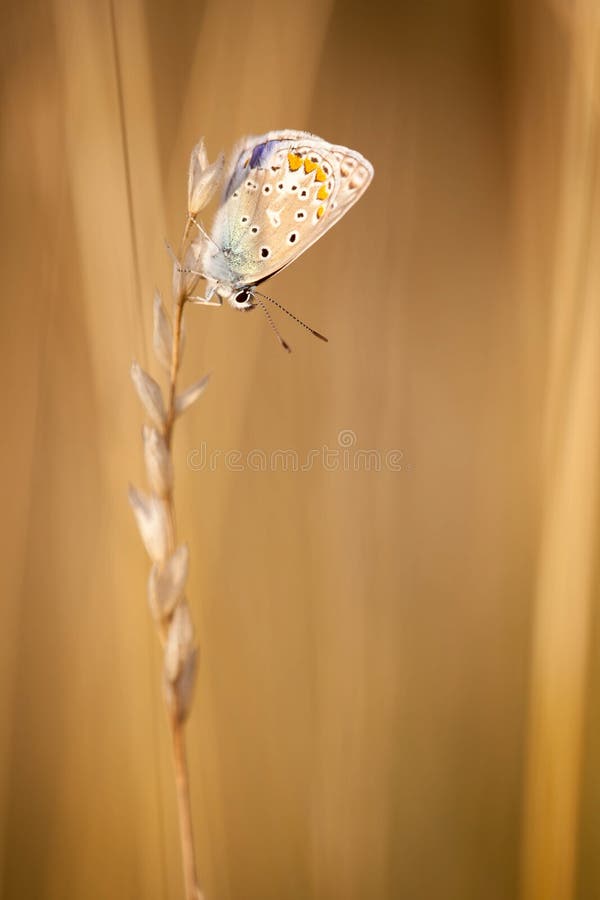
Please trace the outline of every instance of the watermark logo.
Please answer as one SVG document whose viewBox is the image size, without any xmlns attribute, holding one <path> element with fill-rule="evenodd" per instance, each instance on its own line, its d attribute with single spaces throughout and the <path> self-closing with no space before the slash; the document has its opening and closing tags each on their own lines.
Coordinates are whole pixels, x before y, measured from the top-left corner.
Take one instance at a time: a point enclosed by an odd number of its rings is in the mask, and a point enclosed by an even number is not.
<svg viewBox="0 0 600 900">
<path fill-rule="evenodd" d="M 247 451 L 236 449 L 210 448 L 204 441 L 197 447 L 191 449 L 187 455 L 187 465 L 194 471 L 215 471 L 219 468 L 236 472 L 246 471 L 261 472 L 306 472 L 316 468 L 331 472 L 379 472 L 386 471 L 395 472 L 408 471 L 412 467 L 404 460 L 404 452 L 399 449 L 377 449 L 360 447 L 356 433 L 351 429 L 343 429 L 338 432 L 335 446 L 324 444 L 301 453 L 293 449 L 274 449 L 269 451 L 259 448 L 253 448 Z"/>
</svg>

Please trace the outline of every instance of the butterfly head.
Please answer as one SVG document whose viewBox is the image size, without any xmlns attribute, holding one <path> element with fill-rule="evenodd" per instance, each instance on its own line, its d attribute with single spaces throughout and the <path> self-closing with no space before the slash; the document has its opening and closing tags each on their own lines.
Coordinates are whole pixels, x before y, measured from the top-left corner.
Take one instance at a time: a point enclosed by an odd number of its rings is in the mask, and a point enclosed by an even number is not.
<svg viewBox="0 0 600 900">
<path fill-rule="evenodd" d="M 247 310 L 252 309 L 257 305 L 255 296 L 252 287 L 245 287 L 233 291 L 227 298 L 232 307 L 239 310 Z"/>
<path fill-rule="evenodd" d="M 221 301 L 225 300 L 235 309 L 241 310 L 254 308 L 257 304 L 256 298 L 254 292 L 255 285 L 234 284 L 227 281 L 221 281 L 210 278 L 206 278 L 205 298 L 209 299 L 215 295 L 219 297 Z"/>
</svg>

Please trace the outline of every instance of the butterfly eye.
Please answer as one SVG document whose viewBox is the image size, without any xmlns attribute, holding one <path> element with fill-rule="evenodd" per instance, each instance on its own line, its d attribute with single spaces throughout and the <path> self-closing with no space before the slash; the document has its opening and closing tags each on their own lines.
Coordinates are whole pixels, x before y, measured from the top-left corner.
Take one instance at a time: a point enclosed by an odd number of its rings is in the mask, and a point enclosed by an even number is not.
<svg viewBox="0 0 600 900">
<path fill-rule="evenodd" d="M 235 299 L 236 303 L 242 305 L 248 302 L 251 296 L 249 291 L 244 289 L 240 291 L 235 295 Z"/>
</svg>

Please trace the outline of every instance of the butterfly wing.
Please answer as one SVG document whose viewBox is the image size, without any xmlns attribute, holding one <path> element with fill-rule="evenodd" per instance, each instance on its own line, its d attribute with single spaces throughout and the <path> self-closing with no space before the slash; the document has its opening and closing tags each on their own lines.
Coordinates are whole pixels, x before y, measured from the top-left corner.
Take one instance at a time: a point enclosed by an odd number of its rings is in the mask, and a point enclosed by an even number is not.
<svg viewBox="0 0 600 900">
<path fill-rule="evenodd" d="M 344 215 L 366 190 L 373 176 L 372 165 L 357 152 L 341 146 L 332 145 L 309 133 L 282 131 L 245 139 L 236 149 L 224 176 L 224 189 L 220 206 L 214 221 L 211 238 L 219 250 L 212 250 L 206 268 L 215 278 L 223 278 L 236 287 L 256 284 L 285 267 L 304 252 Z"/>
</svg>

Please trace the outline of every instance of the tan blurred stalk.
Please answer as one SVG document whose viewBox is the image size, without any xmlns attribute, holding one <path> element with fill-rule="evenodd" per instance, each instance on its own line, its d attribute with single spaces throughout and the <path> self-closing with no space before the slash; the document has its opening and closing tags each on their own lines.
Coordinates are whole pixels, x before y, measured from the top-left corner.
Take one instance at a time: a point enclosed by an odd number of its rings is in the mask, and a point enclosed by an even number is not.
<svg viewBox="0 0 600 900">
<path fill-rule="evenodd" d="M 53 7 L 62 103 L 63 126 L 74 227 L 74 253 L 81 281 L 80 303 L 85 334 L 88 338 L 93 401 L 103 410 L 113 409 L 108 428 L 95 443 L 102 462 L 102 496 L 118 554 L 104 561 L 103 592 L 120 611 L 111 654 L 127 660 L 139 638 L 147 643 L 144 659 L 128 691 L 130 739 L 133 764 L 130 775 L 134 801 L 132 813 L 140 832 L 132 845 L 139 860 L 139 895 L 146 896 L 165 891 L 173 872 L 176 882 L 179 868 L 176 855 L 167 865 L 163 830 L 171 821 L 165 813 L 160 768 L 168 765 L 168 749 L 157 738 L 163 718 L 155 677 L 161 666 L 152 657 L 153 638 L 147 608 L 140 594 L 140 584 L 124 574 L 122 560 L 133 556 L 131 524 L 122 518 L 123 490 L 136 471 L 139 447 L 132 437 L 132 423 L 139 423 L 139 408 L 133 391 L 125 393 L 122 368 L 135 356 L 145 364 L 150 343 L 152 296 L 162 260 L 165 277 L 169 278 L 163 243 L 165 227 L 151 84 L 144 5 L 136 0 L 114 4 L 55 0 Z M 77 869 L 73 889 L 78 894 L 91 892 Z M 100 896 L 104 891 L 101 871 L 93 888 Z M 72 805 L 77 805 L 79 797 L 73 788 Z"/>
<path fill-rule="evenodd" d="M 554 233 L 554 263 L 551 272 L 548 368 L 544 428 L 541 531 L 533 625 L 528 749 L 527 753 L 522 868 L 522 900 L 571 900 L 575 896 L 576 862 L 582 744 L 589 655 L 590 617 L 597 543 L 598 460 L 600 456 L 599 400 L 600 364 L 600 257 L 594 249 L 600 246 L 600 13 L 596 4 L 580 2 L 573 5 L 560 3 L 546 9 L 555 15 L 566 42 L 568 84 L 560 117 L 558 208 Z M 538 112 L 530 106 L 525 131 L 530 130 Z M 552 140 L 555 136 L 549 129 L 537 139 Z M 536 173 L 530 169 L 531 183 L 535 185 Z M 545 58 L 546 66 L 553 67 L 553 59 Z M 547 189 L 547 181 L 536 186 Z"/>
</svg>

